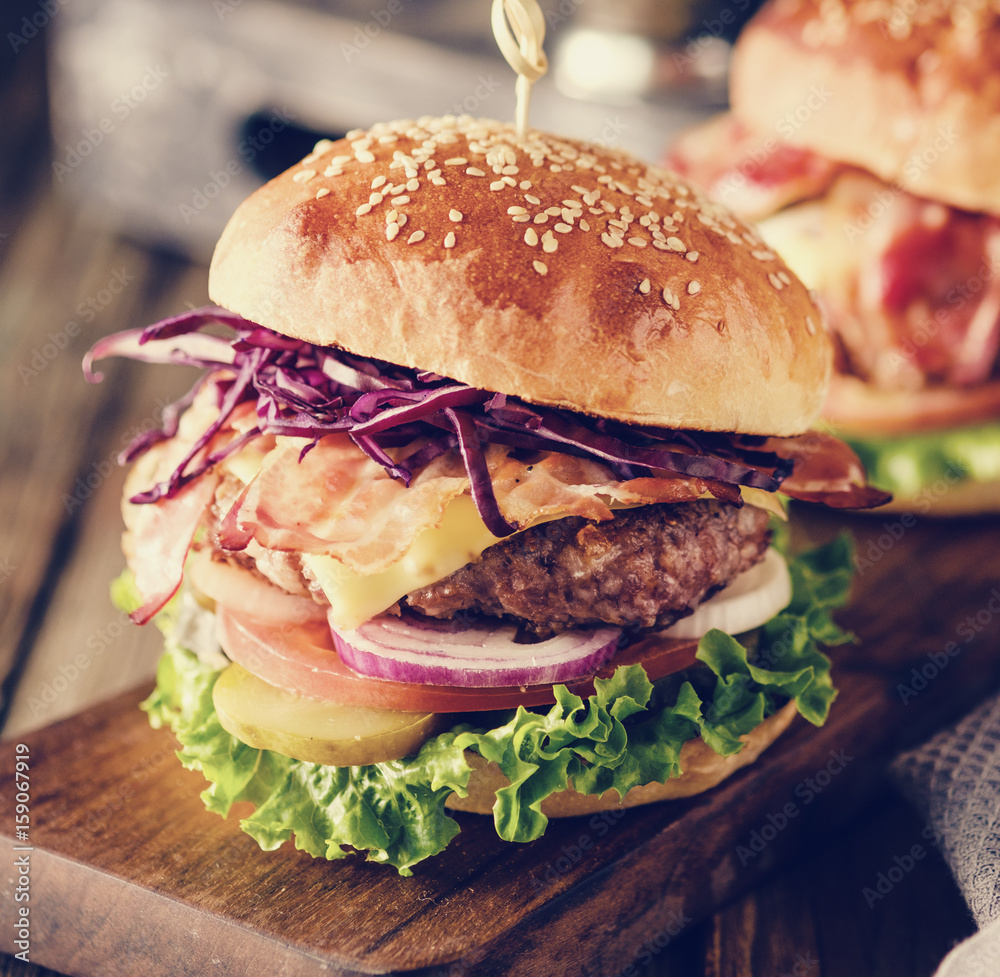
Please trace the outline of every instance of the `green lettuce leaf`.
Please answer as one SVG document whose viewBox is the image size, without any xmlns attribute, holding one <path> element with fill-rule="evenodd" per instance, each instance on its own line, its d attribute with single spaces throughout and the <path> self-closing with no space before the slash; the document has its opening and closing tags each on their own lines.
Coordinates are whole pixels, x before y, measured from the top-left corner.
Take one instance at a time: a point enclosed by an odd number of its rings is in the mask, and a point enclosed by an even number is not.
<svg viewBox="0 0 1000 977">
<path fill-rule="evenodd" d="M 988 482 L 1000 480 L 1000 422 L 991 422 L 946 430 L 922 432 L 891 438 L 862 438 L 851 435 L 840 435 L 855 451 L 866 468 L 870 482 L 902 498 L 913 498 L 928 487 L 936 484 L 949 485 L 961 480 Z"/>
<path fill-rule="evenodd" d="M 540 807 L 546 797 L 571 785 L 585 794 L 614 790 L 623 797 L 632 787 L 680 775 L 682 743 L 698 735 L 724 757 L 740 751 L 742 737 L 791 698 L 804 718 L 817 725 L 824 722 L 836 693 L 830 680 L 830 662 L 817 646 L 851 639 L 832 620 L 831 611 L 846 600 L 853 554 L 846 535 L 816 551 L 790 561 L 794 596 L 788 608 L 762 628 L 753 654 L 731 636 L 713 630 L 700 641 L 696 657 L 706 665 L 652 684 L 639 664 L 619 668 L 610 678 L 595 680 L 595 692 L 585 700 L 557 685 L 555 702 L 546 712 L 519 708 L 492 730 L 464 724 L 430 739 L 415 756 L 387 763 L 344 768 L 307 763 L 244 745 L 222 728 L 212 703 L 212 689 L 219 674 L 174 640 L 171 606 L 157 617 L 167 638 L 154 692 L 144 704 L 153 726 L 169 725 L 182 746 L 178 754 L 184 766 L 201 771 L 210 784 L 202 795 L 208 809 L 225 816 L 235 801 L 250 800 L 257 809 L 240 825 L 267 851 L 294 837 L 296 847 L 320 858 L 339 859 L 354 849 L 409 876 L 415 864 L 441 851 L 460 829 L 443 805 L 450 793 L 465 794 L 471 771 L 464 756 L 468 749 L 497 764 L 511 783 L 498 792 L 493 819 L 500 838 L 521 843 L 541 836 L 548 822 Z M 131 602 L 127 579 L 115 583 L 116 598 L 124 608 Z"/>
</svg>

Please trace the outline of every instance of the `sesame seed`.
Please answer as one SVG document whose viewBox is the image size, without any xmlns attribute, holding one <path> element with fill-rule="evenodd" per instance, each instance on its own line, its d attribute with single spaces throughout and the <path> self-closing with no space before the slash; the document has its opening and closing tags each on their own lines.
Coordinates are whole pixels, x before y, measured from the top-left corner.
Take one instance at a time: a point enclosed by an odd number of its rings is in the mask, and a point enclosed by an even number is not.
<svg viewBox="0 0 1000 977">
<path fill-rule="evenodd" d="M 444 240 L 444 247 L 448 249 L 454 248 L 456 243 L 456 237 L 454 232 L 449 232 L 446 236 Z"/>
<path fill-rule="evenodd" d="M 531 181 L 527 180 L 522 180 L 518 187 L 522 190 L 526 190 L 530 189 L 532 185 Z"/>
<path fill-rule="evenodd" d="M 552 231 L 546 231 L 542 236 L 542 248 L 545 253 L 552 253 L 556 251 L 558 247 L 558 243 Z"/>
<path fill-rule="evenodd" d="M 372 204 L 367 203 L 358 207 L 356 211 L 356 216 L 363 216 L 369 213 L 372 209 Z"/>
<path fill-rule="evenodd" d="M 580 229 L 586 232 L 590 230 L 589 222 L 582 218 L 579 223 Z"/>
<path fill-rule="evenodd" d="M 526 214 L 522 215 L 516 215 L 511 218 L 513 222 L 521 223 L 525 223 L 530 220 L 530 216 Z"/>
<path fill-rule="evenodd" d="M 467 175 L 479 177 L 482 177 L 486 175 L 485 171 L 477 167 L 470 167 L 465 170 Z"/>
<path fill-rule="evenodd" d="M 538 260 L 533 260 L 533 267 L 536 272 L 541 275 L 547 274 L 548 267 L 543 262 Z"/>
<path fill-rule="evenodd" d="M 530 194 L 526 194 L 524 198 L 527 202 L 533 205 L 540 205 L 540 199 L 535 196 Z"/>
<path fill-rule="evenodd" d="M 399 215 L 397 210 L 392 209 L 387 212 L 385 217 L 386 223 L 390 223 L 396 221 Z"/>
<path fill-rule="evenodd" d="M 391 204 L 395 206 L 400 206 L 410 202 L 410 197 L 406 194 L 397 196 L 391 198 Z"/>
<path fill-rule="evenodd" d="M 687 293 L 690 295 L 694 295 L 698 294 L 701 290 L 700 282 L 696 280 L 692 280 L 687 287 Z"/>
<path fill-rule="evenodd" d="M 524 239 L 525 243 L 531 246 L 537 246 L 539 239 L 537 232 L 533 228 L 529 227 L 525 232 Z"/>
<path fill-rule="evenodd" d="M 751 251 L 752 257 L 760 261 L 768 261 L 772 260 L 776 257 L 774 253 L 766 249 L 756 249 Z"/>
<path fill-rule="evenodd" d="M 440 176 L 436 176 L 431 178 L 432 185 L 441 186 L 446 186 L 446 180 Z"/>
<path fill-rule="evenodd" d="M 670 249 L 667 244 L 663 241 L 659 240 L 653 240 L 652 245 L 653 247 L 662 251 L 669 251 Z"/>
<path fill-rule="evenodd" d="M 666 242 L 671 251 L 686 252 L 686 248 L 682 241 L 676 237 L 669 237 Z"/>
<path fill-rule="evenodd" d="M 340 166 L 350 161 L 352 157 L 348 155 L 337 155 L 330 160 L 330 164 L 333 166 Z"/>
<path fill-rule="evenodd" d="M 416 191 L 419 187 L 419 181 L 415 178 L 408 180 L 406 186 L 406 190 L 411 192 Z"/>
<path fill-rule="evenodd" d="M 387 182 L 386 178 L 383 174 L 373 179 L 370 187 L 374 190 L 378 189 Z"/>
<path fill-rule="evenodd" d="M 369 151 L 365 149 L 360 149 L 355 151 L 355 156 L 358 161 L 362 163 L 371 163 L 375 161 L 375 156 Z"/>
<path fill-rule="evenodd" d="M 629 238 L 628 239 L 628 243 L 634 246 L 638 247 L 643 248 L 647 246 L 647 241 L 643 238 L 634 236 Z"/>
<path fill-rule="evenodd" d="M 772 272 L 768 274 L 768 278 L 770 282 L 775 289 L 780 291 L 784 287 L 782 281 L 775 273 Z"/>
<path fill-rule="evenodd" d="M 405 225 L 408 219 L 407 214 L 402 214 L 397 217 L 397 222 L 401 228 Z"/>
<path fill-rule="evenodd" d="M 578 185 L 572 185 L 571 189 L 578 193 L 582 195 L 587 193 L 586 188 Z"/>
<path fill-rule="evenodd" d="M 504 184 L 511 187 L 516 187 L 516 181 L 512 177 L 508 176 L 503 176 L 501 179 Z"/>
<path fill-rule="evenodd" d="M 313 149 L 313 154 L 321 155 L 330 149 L 335 144 L 329 139 L 323 138 L 316 143 Z"/>
<path fill-rule="evenodd" d="M 503 190 L 506 186 L 505 182 L 497 180 L 499 181 L 493 181 L 490 185 L 490 191 L 496 191 Z"/>
<path fill-rule="evenodd" d="M 327 188 L 323 188 L 318 191 L 316 195 L 316 199 L 320 199 L 330 193 L 330 190 Z"/>
<path fill-rule="evenodd" d="M 645 294 L 649 294 L 651 287 L 650 278 L 645 278 L 638 286 L 640 293 Z"/>
<path fill-rule="evenodd" d="M 407 240 L 408 245 L 418 243 L 426 237 L 425 232 L 421 230 L 418 230 L 411 233 Z"/>
<path fill-rule="evenodd" d="M 305 169 L 295 173 L 293 177 L 293 181 L 299 183 L 307 182 L 316 176 L 316 170 L 312 169 Z"/>
<path fill-rule="evenodd" d="M 343 175 L 343 170 L 337 166 L 331 164 L 325 168 L 323 175 L 327 177 L 333 177 Z"/>
<path fill-rule="evenodd" d="M 453 222 L 460 222 L 463 218 L 463 214 L 459 211 L 455 209 L 451 209 L 449 213 L 449 219 Z"/>
<path fill-rule="evenodd" d="M 376 191 L 370 194 L 369 200 L 369 204 L 373 206 L 377 205 L 383 202 L 384 197 L 382 193 Z"/>
<path fill-rule="evenodd" d="M 399 224 L 395 222 L 390 222 L 386 228 L 386 234 L 387 240 L 392 241 L 399 234 L 400 228 Z"/>
<path fill-rule="evenodd" d="M 608 231 L 601 234 L 601 241 L 610 247 L 619 247 L 623 246 L 623 238 L 612 235 Z"/>
<path fill-rule="evenodd" d="M 562 211 L 560 207 L 553 206 L 546 209 L 545 213 L 549 214 L 551 216 L 561 216 Z"/>
<path fill-rule="evenodd" d="M 554 225 L 554 229 L 560 233 L 567 233 L 572 230 L 572 226 L 568 224 L 560 222 Z"/>
<path fill-rule="evenodd" d="M 679 298 L 671 291 L 669 287 L 664 287 L 662 294 L 665 303 L 676 311 L 679 310 L 680 305 Z"/>
<path fill-rule="evenodd" d="M 518 205 L 507 207 L 507 215 L 521 215 L 527 213 L 526 208 Z"/>
<path fill-rule="evenodd" d="M 685 256 L 688 261 L 693 263 L 697 261 L 699 256 L 699 252 L 695 251 L 690 251 Z"/>
<path fill-rule="evenodd" d="M 502 168 L 502 173 L 508 175 L 513 175 L 519 173 L 519 168 L 515 165 L 507 165 Z"/>
<path fill-rule="evenodd" d="M 788 274 L 788 273 L 781 269 L 777 274 L 779 279 L 786 285 L 792 285 L 792 280 Z"/>
<path fill-rule="evenodd" d="M 544 213 L 541 213 L 534 216 L 534 223 L 538 224 L 542 224 L 546 223 L 549 219 L 548 215 Z"/>
</svg>

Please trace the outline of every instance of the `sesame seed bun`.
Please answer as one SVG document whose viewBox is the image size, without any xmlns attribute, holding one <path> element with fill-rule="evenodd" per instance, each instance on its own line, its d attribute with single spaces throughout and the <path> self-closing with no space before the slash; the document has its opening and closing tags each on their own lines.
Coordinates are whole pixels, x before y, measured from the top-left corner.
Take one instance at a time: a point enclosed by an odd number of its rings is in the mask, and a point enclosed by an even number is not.
<svg viewBox="0 0 1000 977">
<path fill-rule="evenodd" d="M 995 0 L 973 3 L 961 0 L 923 0 L 906 4 L 875 3 L 870 0 L 771 0 L 743 31 L 733 56 L 730 91 L 734 114 L 751 126 L 835 160 L 859 166 L 911 193 L 970 210 L 1000 213 L 1000 169 L 993 162 L 1000 157 L 1000 4 Z"/>
<path fill-rule="evenodd" d="M 830 343 L 808 292 L 752 229 L 671 173 L 646 166 L 623 152 L 532 131 L 525 140 L 501 123 L 462 117 L 388 123 L 319 146 L 299 164 L 257 191 L 237 210 L 220 239 L 212 263 L 208 288 L 214 302 L 285 335 L 435 373 L 535 402 L 643 425 L 793 436 L 807 429 L 818 414 L 831 369 Z"/>
<path fill-rule="evenodd" d="M 581 794 L 571 788 L 551 795 L 541 802 L 541 811 L 548 817 L 563 817 L 590 814 L 602 811 L 632 807 L 664 800 L 689 797 L 713 788 L 740 769 L 753 763 L 790 725 L 796 714 L 795 702 L 789 702 L 742 738 L 744 745 L 739 753 L 726 757 L 719 756 L 699 738 L 684 742 L 680 756 L 682 775 L 662 783 L 653 783 L 632 788 L 623 799 L 612 789 L 599 796 Z M 486 761 L 477 754 L 467 750 L 465 756 L 473 770 L 466 798 L 452 794 L 445 803 L 448 808 L 486 815 L 492 811 L 497 791 L 510 783 L 495 763 Z"/>
</svg>

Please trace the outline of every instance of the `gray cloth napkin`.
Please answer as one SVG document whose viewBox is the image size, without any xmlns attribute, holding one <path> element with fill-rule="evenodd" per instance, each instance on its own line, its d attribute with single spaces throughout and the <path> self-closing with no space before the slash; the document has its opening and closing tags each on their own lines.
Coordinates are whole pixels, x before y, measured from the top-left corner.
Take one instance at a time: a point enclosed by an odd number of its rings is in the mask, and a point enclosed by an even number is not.
<svg viewBox="0 0 1000 977">
<path fill-rule="evenodd" d="M 892 763 L 891 774 L 903 794 L 917 807 L 928 823 L 981 931 L 956 947 L 943 962 L 934 977 L 996 977 L 1000 972 L 1000 695 L 984 702 L 953 727 L 942 731 L 918 748 L 902 754 Z"/>
</svg>

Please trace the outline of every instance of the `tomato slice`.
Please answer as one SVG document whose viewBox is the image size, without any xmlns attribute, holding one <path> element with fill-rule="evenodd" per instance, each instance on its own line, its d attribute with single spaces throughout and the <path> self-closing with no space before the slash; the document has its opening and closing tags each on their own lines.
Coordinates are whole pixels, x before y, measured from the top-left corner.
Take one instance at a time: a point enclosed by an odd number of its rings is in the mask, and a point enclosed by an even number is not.
<svg viewBox="0 0 1000 977">
<path fill-rule="evenodd" d="M 259 678 L 279 688 L 348 705 L 364 705 L 375 708 L 443 713 L 485 711 L 554 703 L 553 685 L 491 688 L 467 688 L 409 684 L 358 675 L 341 661 L 334 647 L 328 626 L 323 622 L 281 625 L 258 621 L 217 604 L 218 638 L 228 657 Z M 592 694 L 594 677 L 608 678 L 619 665 L 642 663 L 651 681 L 693 665 L 698 639 L 678 640 L 649 636 L 625 648 L 592 676 L 566 685 L 579 696 Z"/>
</svg>

